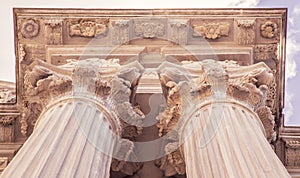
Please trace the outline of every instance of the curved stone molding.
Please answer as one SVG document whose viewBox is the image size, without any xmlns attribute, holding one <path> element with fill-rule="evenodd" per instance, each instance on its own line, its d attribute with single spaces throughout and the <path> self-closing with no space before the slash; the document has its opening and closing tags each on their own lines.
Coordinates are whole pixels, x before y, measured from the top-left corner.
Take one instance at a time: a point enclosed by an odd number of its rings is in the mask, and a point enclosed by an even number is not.
<svg viewBox="0 0 300 178">
<path fill-rule="evenodd" d="M 193 36 L 196 37 L 200 36 L 204 38 L 211 39 L 217 39 L 222 37 L 223 36 L 229 36 L 229 33 L 230 27 L 229 23 L 204 23 L 200 25 L 194 25 L 193 27 L 194 31 Z"/>
<path fill-rule="evenodd" d="M 265 23 L 260 26 L 260 32 L 262 36 L 262 37 L 267 38 L 273 38 L 277 36 L 279 32 L 278 26 L 277 23 L 270 21 L 266 21 Z"/>
<path fill-rule="evenodd" d="M 69 36 L 72 37 L 76 36 L 81 37 L 96 37 L 105 36 L 108 29 L 107 26 L 108 22 L 109 24 L 109 19 L 107 19 L 103 21 L 105 22 L 99 23 L 93 20 L 79 20 L 71 21 L 71 20 L 68 22 L 69 26 Z"/>
<path fill-rule="evenodd" d="M 28 38 L 30 39 L 35 37 L 39 34 L 40 28 L 40 26 L 39 21 L 32 19 L 25 19 L 23 20 L 22 20 L 20 28 L 21 33 L 24 38 Z"/>
</svg>

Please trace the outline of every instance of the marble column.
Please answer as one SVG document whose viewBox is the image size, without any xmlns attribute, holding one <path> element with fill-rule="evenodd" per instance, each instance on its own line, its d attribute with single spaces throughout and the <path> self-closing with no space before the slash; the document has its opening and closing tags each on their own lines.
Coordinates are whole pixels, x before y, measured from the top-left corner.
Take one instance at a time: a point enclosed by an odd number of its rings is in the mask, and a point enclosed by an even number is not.
<svg viewBox="0 0 300 178">
<path fill-rule="evenodd" d="M 9 165 L 3 172 L 2 177 L 70 177 L 109 177 L 110 168 L 117 127 L 112 117 L 100 103 L 95 100 L 89 99 L 85 97 L 72 97 L 74 96 L 60 99 L 49 106 L 41 115 L 34 131 L 21 149 Z"/>
</svg>

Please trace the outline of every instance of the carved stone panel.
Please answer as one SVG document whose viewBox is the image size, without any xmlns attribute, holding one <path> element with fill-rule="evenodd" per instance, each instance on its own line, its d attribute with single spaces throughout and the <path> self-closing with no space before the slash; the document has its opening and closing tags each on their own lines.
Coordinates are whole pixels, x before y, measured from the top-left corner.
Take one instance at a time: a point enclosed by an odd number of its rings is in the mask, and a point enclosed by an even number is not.
<svg viewBox="0 0 300 178">
<path fill-rule="evenodd" d="M 277 44 L 269 44 L 265 45 L 255 45 L 254 48 L 254 58 L 257 62 L 258 61 L 275 60 L 277 63 L 278 59 L 278 51 Z"/>
<path fill-rule="evenodd" d="M 0 115 L 0 142 L 13 142 L 15 137 L 14 136 L 14 129 L 15 121 L 17 117 L 18 116 L 6 115 Z"/>
<path fill-rule="evenodd" d="M 45 41 L 47 45 L 61 45 L 62 43 L 62 20 L 45 20 Z"/>
<path fill-rule="evenodd" d="M 255 43 L 255 20 L 237 20 L 238 34 L 237 32 L 238 44 L 241 45 L 250 45 Z"/>
<path fill-rule="evenodd" d="M 128 44 L 129 42 L 129 20 L 118 20 L 113 22 L 113 28 L 114 30 L 112 38 L 113 44 L 121 45 L 122 44 Z"/>
<path fill-rule="evenodd" d="M 295 167 L 300 168 L 300 141 L 298 140 L 287 140 L 285 141 L 286 145 L 286 165 L 290 167 Z"/>
<path fill-rule="evenodd" d="M 136 19 L 138 20 L 134 20 L 133 32 L 135 37 L 140 38 L 150 39 L 157 38 L 164 38 L 166 33 L 166 19 Z"/>
<path fill-rule="evenodd" d="M 168 39 L 170 39 L 173 43 L 181 45 L 185 45 L 187 44 L 188 26 L 188 20 L 176 20 L 170 19 L 168 23 L 170 30 Z"/>
</svg>

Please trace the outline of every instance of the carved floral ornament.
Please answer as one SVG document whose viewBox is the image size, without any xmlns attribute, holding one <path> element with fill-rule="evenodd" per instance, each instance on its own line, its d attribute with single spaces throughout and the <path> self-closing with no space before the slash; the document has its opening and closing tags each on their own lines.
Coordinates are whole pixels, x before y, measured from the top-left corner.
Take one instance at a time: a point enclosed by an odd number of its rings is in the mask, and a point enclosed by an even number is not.
<svg viewBox="0 0 300 178">
<path fill-rule="evenodd" d="M 26 20 L 22 21 L 21 26 L 21 33 L 24 38 L 32 38 L 37 36 L 39 32 L 40 26 L 38 21 L 31 19 Z"/>
<path fill-rule="evenodd" d="M 14 123 L 17 116 L 0 116 L 0 124 L 4 126 L 8 126 L 13 124 Z"/>
<path fill-rule="evenodd" d="M 163 36 L 165 32 L 165 25 L 161 23 L 157 22 L 146 22 L 142 23 L 139 23 L 135 25 L 135 34 L 138 36 L 145 38 L 151 38 Z"/>
<path fill-rule="evenodd" d="M 265 22 L 265 23 L 261 25 L 260 30 L 262 36 L 266 38 L 274 38 L 276 35 L 277 37 L 277 35 L 279 31 L 278 26 L 275 22 L 269 21 Z"/>
<path fill-rule="evenodd" d="M 103 21 L 105 22 L 98 23 L 94 21 L 90 20 L 82 20 L 78 21 L 74 21 L 69 23 L 69 35 L 72 37 L 76 36 L 83 37 L 95 37 L 102 36 L 106 35 L 107 30 L 107 24 L 109 20 Z"/>
<path fill-rule="evenodd" d="M 201 25 L 194 25 L 193 27 L 194 31 L 193 36 L 195 37 L 200 36 L 204 38 L 211 39 L 217 39 L 223 36 L 227 36 L 229 35 L 229 31 L 230 27 L 229 23 L 204 23 Z"/>
</svg>

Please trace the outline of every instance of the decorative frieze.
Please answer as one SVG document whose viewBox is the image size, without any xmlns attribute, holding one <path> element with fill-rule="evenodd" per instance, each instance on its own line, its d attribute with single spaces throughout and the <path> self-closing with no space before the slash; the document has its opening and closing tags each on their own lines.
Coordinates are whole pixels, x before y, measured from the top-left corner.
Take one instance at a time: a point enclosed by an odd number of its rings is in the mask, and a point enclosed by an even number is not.
<svg viewBox="0 0 300 178">
<path fill-rule="evenodd" d="M 200 36 L 207 39 L 216 39 L 220 38 L 224 36 L 229 36 L 229 33 L 230 27 L 229 23 L 204 23 L 200 25 L 194 25 L 193 28 L 194 31 L 193 36 L 196 37 Z"/>
<path fill-rule="evenodd" d="M 112 38 L 113 44 L 121 45 L 122 44 L 128 44 L 129 42 L 129 20 L 118 20 L 113 22 L 113 28 L 114 30 Z"/>
<path fill-rule="evenodd" d="M 243 45 L 247 45 L 254 44 L 255 42 L 255 29 L 254 24 L 255 26 L 255 20 L 237 20 L 237 22 L 238 30 L 239 30 L 237 34 L 238 38 L 238 44 Z"/>
<path fill-rule="evenodd" d="M 22 35 L 23 38 L 28 38 L 30 39 L 36 37 L 39 33 L 40 29 L 40 25 L 38 20 L 30 19 L 23 19 L 20 26 L 20 31 Z"/>
<path fill-rule="evenodd" d="M 47 45 L 61 45 L 62 43 L 62 20 L 45 20 L 45 41 Z"/>
<path fill-rule="evenodd" d="M 87 20 L 83 19 L 81 20 L 73 21 L 69 21 L 69 36 L 72 37 L 76 37 L 74 36 L 81 37 L 98 37 L 105 36 L 108 30 L 107 25 L 109 21 L 109 19 L 104 20 L 103 22 L 99 23 L 93 20 Z"/>
<path fill-rule="evenodd" d="M 144 38 L 154 38 L 161 37 L 165 35 L 165 28 L 166 28 L 164 24 L 160 22 L 139 22 L 141 23 L 136 23 L 134 27 L 134 31 L 136 36 Z"/>
</svg>

